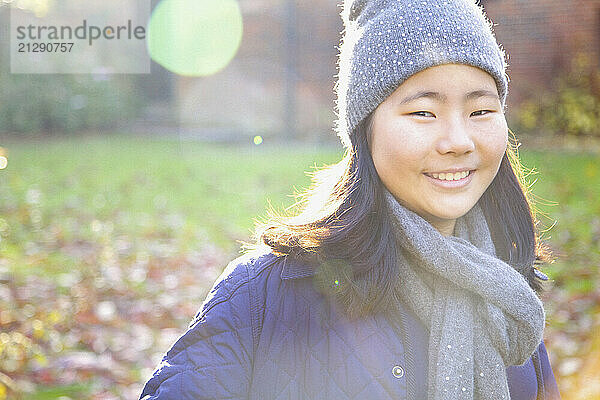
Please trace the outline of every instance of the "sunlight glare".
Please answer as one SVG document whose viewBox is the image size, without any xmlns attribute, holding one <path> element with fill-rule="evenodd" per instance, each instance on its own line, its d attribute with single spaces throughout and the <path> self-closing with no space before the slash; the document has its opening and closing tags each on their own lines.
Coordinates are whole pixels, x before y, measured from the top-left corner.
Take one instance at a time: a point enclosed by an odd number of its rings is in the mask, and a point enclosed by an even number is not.
<svg viewBox="0 0 600 400">
<path fill-rule="evenodd" d="M 226 67 L 236 54 L 241 42 L 243 30 L 242 15 L 237 0 L 162 0 L 153 10 L 148 26 L 148 34 L 147 45 L 150 56 L 156 62 L 172 72 L 185 76 L 206 76 L 214 74 Z"/>
</svg>

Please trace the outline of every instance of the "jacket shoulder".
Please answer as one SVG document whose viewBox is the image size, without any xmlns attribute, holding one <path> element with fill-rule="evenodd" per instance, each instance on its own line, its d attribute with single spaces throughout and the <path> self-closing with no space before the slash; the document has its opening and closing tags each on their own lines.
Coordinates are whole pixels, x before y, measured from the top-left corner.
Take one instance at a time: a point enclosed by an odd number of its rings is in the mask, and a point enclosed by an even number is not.
<svg viewBox="0 0 600 400">
<path fill-rule="evenodd" d="M 277 256 L 270 252 L 264 251 L 255 251 L 240 256 L 230 261 L 216 280 L 195 316 L 189 324 L 187 333 L 193 340 L 194 336 L 192 333 L 206 321 L 208 313 L 213 318 L 227 313 L 229 318 L 235 319 L 239 323 L 245 325 L 251 318 L 250 311 L 254 311 L 251 306 L 253 293 L 248 284 L 259 277 L 262 271 L 277 260 Z M 170 349 L 169 353 L 175 353 L 192 343 L 183 337 Z"/>
<path fill-rule="evenodd" d="M 258 329 L 255 302 L 251 282 L 261 276 L 261 271 L 265 269 L 278 258 L 273 254 L 253 252 L 239 257 L 231 261 L 216 280 L 198 312 L 183 335 L 169 349 L 145 386 L 140 399 L 189 399 L 245 398 L 250 383 Z"/>
</svg>

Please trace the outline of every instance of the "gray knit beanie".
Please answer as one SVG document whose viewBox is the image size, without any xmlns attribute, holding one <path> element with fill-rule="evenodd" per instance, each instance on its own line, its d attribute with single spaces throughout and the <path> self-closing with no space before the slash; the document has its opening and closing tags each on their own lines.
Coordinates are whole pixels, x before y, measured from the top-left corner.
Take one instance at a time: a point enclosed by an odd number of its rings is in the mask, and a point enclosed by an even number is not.
<svg viewBox="0 0 600 400">
<path fill-rule="evenodd" d="M 473 0 L 344 0 L 341 15 L 344 25 L 344 29 L 338 61 L 338 80 L 335 85 L 337 116 L 335 130 L 345 147 L 351 147 L 354 141 L 351 137 L 356 126 L 397 88 L 404 81 L 414 74 L 432 66 L 450 63 L 468 64 L 483 69 L 495 79 L 502 106 L 504 111 L 509 79 L 505 72 L 506 66 L 504 51 L 497 43 L 492 30 L 492 24 L 487 18 L 482 8 Z"/>
</svg>

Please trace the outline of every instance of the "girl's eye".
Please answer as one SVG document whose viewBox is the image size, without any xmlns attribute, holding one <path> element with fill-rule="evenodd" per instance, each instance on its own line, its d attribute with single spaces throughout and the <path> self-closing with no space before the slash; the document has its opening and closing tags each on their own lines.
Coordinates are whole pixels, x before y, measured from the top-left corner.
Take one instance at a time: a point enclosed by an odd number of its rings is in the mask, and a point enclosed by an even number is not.
<svg viewBox="0 0 600 400">
<path fill-rule="evenodd" d="M 473 111 L 472 115 L 479 116 L 486 115 L 493 112 L 492 110 L 479 110 L 474 112 Z M 429 114 L 435 117 L 432 113 L 425 111 L 417 111 L 419 112 L 415 112 L 408 114 L 411 115 L 415 115 L 425 117 L 427 117 L 428 116 L 423 114 Z"/>
<path fill-rule="evenodd" d="M 480 115 L 485 115 L 490 113 L 494 111 L 488 110 L 479 110 L 474 112 L 473 113 L 473 114 L 482 113 L 482 112 L 486 114 L 477 114 Z"/>
<path fill-rule="evenodd" d="M 429 114 L 433 115 L 432 113 L 425 111 L 420 111 L 418 112 L 414 112 L 409 114 L 411 115 L 426 116 L 424 115 L 420 115 L 423 114 Z"/>
</svg>

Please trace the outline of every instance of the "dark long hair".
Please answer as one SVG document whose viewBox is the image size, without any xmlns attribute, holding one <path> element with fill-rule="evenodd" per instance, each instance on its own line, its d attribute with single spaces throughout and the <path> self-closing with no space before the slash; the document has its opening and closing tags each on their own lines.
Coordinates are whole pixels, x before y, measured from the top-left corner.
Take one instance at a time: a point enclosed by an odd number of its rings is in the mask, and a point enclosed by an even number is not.
<svg viewBox="0 0 600 400">
<path fill-rule="evenodd" d="M 350 317 L 358 317 L 386 310 L 391 302 L 395 301 L 394 288 L 399 277 L 397 265 L 396 247 L 381 181 L 374 166 L 367 142 L 371 129 L 373 112 L 356 127 L 354 146 L 346 150 L 340 162 L 316 171 L 312 174 L 312 185 L 298 197 L 296 214 L 284 215 L 270 208 L 267 218 L 256 225 L 252 243 L 244 243 L 245 251 L 266 245 L 277 255 L 296 257 L 312 264 L 317 270 L 315 281 L 320 289 L 333 295 Z M 542 291 L 542 281 L 534 273 L 534 264 L 552 262 L 550 250 L 540 243 L 534 222 L 533 206 L 523 176 L 523 168 L 519 161 L 514 133 L 510 132 L 514 141 L 509 143 L 496 176 L 479 201 L 490 229 L 497 256 L 520 272 L 537 292 Z"/>
</svg>

